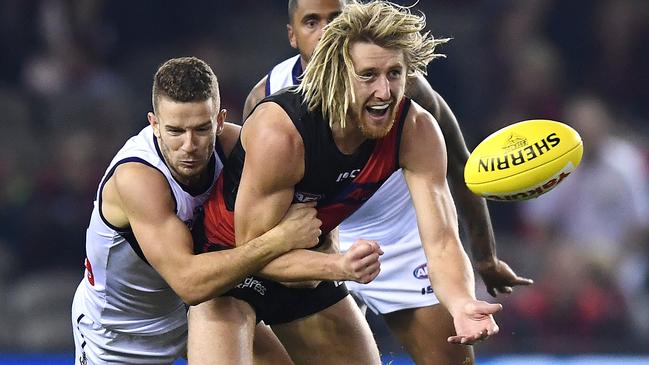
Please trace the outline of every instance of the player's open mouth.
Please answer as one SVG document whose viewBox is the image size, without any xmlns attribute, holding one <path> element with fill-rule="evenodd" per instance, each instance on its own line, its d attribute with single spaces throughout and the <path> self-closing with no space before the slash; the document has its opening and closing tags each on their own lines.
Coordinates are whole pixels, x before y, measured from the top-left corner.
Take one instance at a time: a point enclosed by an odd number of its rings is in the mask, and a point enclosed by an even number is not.
<svg viewBox="0 0 649 365">
<path fill-rule="evenodd" d="M 376 117 L 379 118 L 385 116 L 387 113 L 391 104 L 389 103 L 384 103 L 386 104 L 381 104 L 368 106 L 365 108 L 372 117 Z"/>
</svg>

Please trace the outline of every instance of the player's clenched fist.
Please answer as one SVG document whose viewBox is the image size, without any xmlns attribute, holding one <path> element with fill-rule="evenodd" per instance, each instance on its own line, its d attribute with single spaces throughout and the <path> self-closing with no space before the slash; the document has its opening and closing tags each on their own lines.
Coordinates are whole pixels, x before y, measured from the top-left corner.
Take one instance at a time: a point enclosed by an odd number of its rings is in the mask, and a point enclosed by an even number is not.
<svg viewBox="0 0 649 365">
<path fill-rule="evenodd" d="M 292 204 L 287 212 L 278 225 L 274 228 L 281 236 L 278 242 L 283 242 L 288 250 L 302 248 L 310 248 L 316 245 L 321 234 L 320 227 L 322 223 L 316 216 L 317 212 L 315 208 L 315 203 L 299 203 Z"/>
<path fill-rule="evenodd" d="M 358 239 L 342 257 L 340 262 L 346 280 L 350 280 L 362 283 L 367 283 L 371 281 L 377 276 L 380 271 L 380 265 L 379 258 L 383 253 L 379 246 L 378 242 L 374 241 Z"/>
</svg>

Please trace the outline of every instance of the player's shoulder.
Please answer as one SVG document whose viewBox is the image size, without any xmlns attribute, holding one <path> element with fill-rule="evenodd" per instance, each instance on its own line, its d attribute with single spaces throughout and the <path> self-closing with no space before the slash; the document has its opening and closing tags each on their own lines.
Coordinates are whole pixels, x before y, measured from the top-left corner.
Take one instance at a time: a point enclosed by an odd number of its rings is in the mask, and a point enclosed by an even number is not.
<svg viewBox="0 0 649 365">
<path fill-rule="evenodd" d="M 411 100 L 409 109 L 406 117 L 404 123 L 408 124 L 408 123 L 416 125 L 425 126 L 430 126 L 437 125 L 437 121 L 430 111 L 428 110 L 415 100 Z"/>
<path fill-rule="evenodd" d="M 266 95 L 267 81 L 268 77 L 266 74 L 251 90 L 246 98 L 244 106 L 243 117 L 244 120 L 251 114 L 255 107 Z"/>
<path fill-rule="evenodd" d="M 174 213 L 175 202 L 170 191 L 171 188 L 168 181 L 162 172 L 151 166 L 146 164 L 135 162 L 128 162 L 118 165 L 113 174 L 106 182 L 102 202 L 104 209 L 111 206 L 121 210 L 126 214 L 135 213 L 150 212 L 154 211 L 160 214 Z"/>
<path fill-rule="evenodd" d="M 304 162 L 304 144 L 301 136 L 284 109 L 276 103 L 271 101 L 265 101 L 258 105 L 253 113 L 248 119 L 242 128 L 241 137 L 241 144 L 246 153 L 246 164 L 265 169 L 270 169 L 283 176 L 281 178 L 296 177 L 301 173 L 300 167 Z"/>
<path fill-rule="evenodd" d="M 434 89 L 423 75 L 418 75 L 408 80 L 406 91 L 406 95 L 430 112 L 434 117 L 439 118 L 442 106 L 445 104 L 443 97 Z"/>
<path fill-rule="evenodd" d="M 262 144 L 279 148 L 285 145 L 285 147 L 295 146 L 296 141 L 297 142 L 302 140 L 286 109 L 274 100 L 267 100 L 257 106 L 255 110 L 243 126 L 241 137 L 245 148 L 249 141 L 254 141 L 255 144 Z"/>
<path fill-rule="evenodd" d="M 266 99 L 265 101 L 258 105 L 254 112 L 246 122 L 244 125 L 242 135 L 249 134 L 253 132 L 257 132 L 272 136 L 286 134 L 291 134 L 295 129 L 287 110 L 281 103 L 274 99 Z"/>
<path fill-rule="evenodd" d="M 218 142 L 226 156 L 229 156 L 232 150 L 236 144 L 240 135 L 241 126 L 233 123 L 226 122 L 224 125 L 223 131 L 218 137 Z"/>
<path fill-rule="evenodd" d="M 443 139 L 439 124 L 433 115 L 427 110 L 415 101 L 411 101 L 410 108 L 404 121 L 402 141 L 427 144 L 433 146 L 430 144 L 437 145 L 436 141 Z"/>
<path fill-rule="evenodd" d="M 158 186 L 168 187 L 167 179 L 161 171 L 149 164 L 138 161 L 130 161 L 119 164 L 111 177 L 119 188 L 131 190 L 149 186 L 153 187 Z"/>
<path fill-rule="evenodd" d="M 265 95 L 266 87 L 268 80 L 268 75 L 264 75 L 255 85 L 251 90 L 249 94 L 250 95 L 251 94 L 260 95 L 261 97 L 260 99 L 264 97 Z"/>
</svg>

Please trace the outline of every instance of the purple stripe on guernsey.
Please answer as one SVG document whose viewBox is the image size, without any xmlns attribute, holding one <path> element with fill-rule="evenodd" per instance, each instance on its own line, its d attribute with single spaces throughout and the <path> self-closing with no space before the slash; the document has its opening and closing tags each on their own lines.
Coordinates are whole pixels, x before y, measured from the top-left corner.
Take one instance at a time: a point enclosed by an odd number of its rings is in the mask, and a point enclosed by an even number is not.
<svg viewBox="0 0 649 365">
<path fill-rule="evenodd" d="M 265 87 L 265 96 L 271 95 L 270 94 L 270 89 L 272 69 L 268 72 Z"/>
<path fill-rule="evenodd" d="M 301 80 L 298 78 L 302 75 L 303 71 L 302 66 L 300 59 L 301 58 L 298 58 L 292 70 L 293 83 L 294 85 L 298 85 L 299 84 Z"/>
<path fill-rule="evenodd" d="M 298 85 L 300 82 L 300 77 L 303 72 L 303 70 L 300 57 L 297 57 L 296 61 L 291 70 L 292 81 L 292 85 L 282 85 L 275 89 L 280 89 L 289 86 Z M 265 90 L 265 96 L 270 96 L 272 88 L 271 85 L 271 76 L 275 67 L 268 72 L 266 81 Z"/>
</svg>

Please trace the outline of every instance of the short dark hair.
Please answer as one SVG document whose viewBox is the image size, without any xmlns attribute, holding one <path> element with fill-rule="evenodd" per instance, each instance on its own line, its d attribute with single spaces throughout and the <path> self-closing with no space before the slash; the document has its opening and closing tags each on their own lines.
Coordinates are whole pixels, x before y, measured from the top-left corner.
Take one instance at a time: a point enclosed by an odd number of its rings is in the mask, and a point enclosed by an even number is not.
<svg viewBox="0 0 649 365">
<path fill-rule="evenodd" d="M 296 9 L 298 6 L 298 1 L 300 0 L 288 0 L 288 21 L 290 25 L 293 22 L 293 18 L 295 14 Z M 347 3 L 348 2 L 344 0 L 342 1 L 343 5 Z"/>
<path fill-rule="evenodd" d="M 213 98 L 215 102 L 216 111 L 220 106 L 220 98 L 218 85 L 218 81 L 213 71 L 207 63 L 195 57 L 182 57 L 170 59 L 160 66 L 154 77 L 152 92 L 152 100 L 154 112 L 157 112 L 158 101 L 161 96 L 165 96 L 176 102 L 186 102 L 203 101 Z"/>
<path fill-rule="evenodd" d="M 295 11 L 298 5 L 298 0 L 289 0 L 288 3 L 288 22 L 292 24 L 294 13 L 295 15 Z"/>
</svg>

